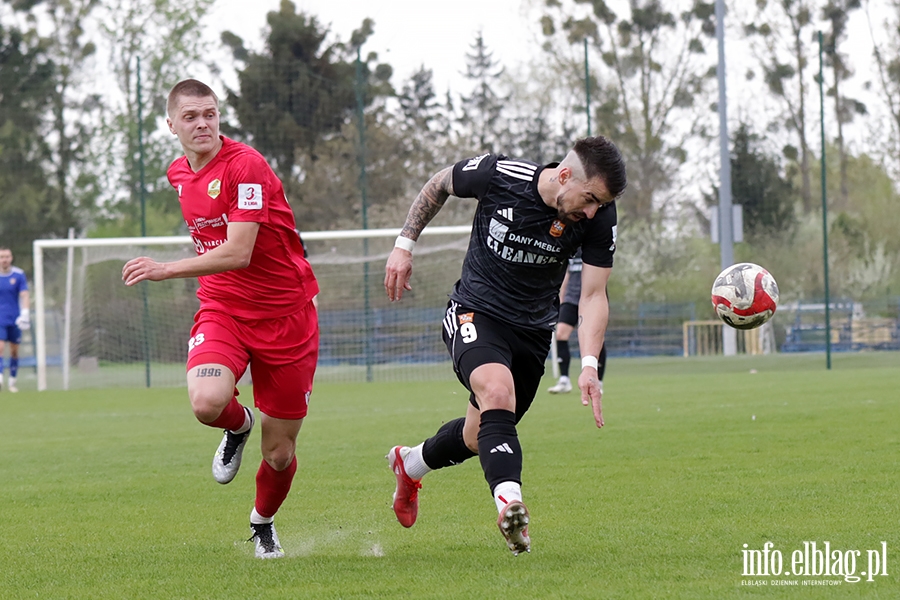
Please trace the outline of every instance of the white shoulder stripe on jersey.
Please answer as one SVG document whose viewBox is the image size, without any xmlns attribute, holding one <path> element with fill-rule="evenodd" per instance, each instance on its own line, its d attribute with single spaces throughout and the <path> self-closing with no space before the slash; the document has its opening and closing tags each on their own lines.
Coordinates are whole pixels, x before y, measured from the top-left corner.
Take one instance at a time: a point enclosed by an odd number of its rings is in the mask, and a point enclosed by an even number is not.
<svg viewBox="0 0 900 600">
<path fill-rule="evenodd" d="M 512 177 L 520 179 L 526 181 L 532 181 L 533 177 L 533 174 L 530 175 L 512 171 L 503 168 L 498 164 L 496 171 L 503 173 Z"/>
<path fill-rule="evenodd" d="M 533 174 L 536 170 L 536 166 L 525 163 L 514 161 L 498 161 L 498 166 L 502 166 L 506 168 L 524 173 L 529 173 Z"/>
<path fill-rule="evenodd" d="M 503 160 L 499 160 L 498 163 L 519 166 L 534 170 L 538 167 L 533 164 L 521 161 L 509 160 L 508 158 Z"/>
</svg>

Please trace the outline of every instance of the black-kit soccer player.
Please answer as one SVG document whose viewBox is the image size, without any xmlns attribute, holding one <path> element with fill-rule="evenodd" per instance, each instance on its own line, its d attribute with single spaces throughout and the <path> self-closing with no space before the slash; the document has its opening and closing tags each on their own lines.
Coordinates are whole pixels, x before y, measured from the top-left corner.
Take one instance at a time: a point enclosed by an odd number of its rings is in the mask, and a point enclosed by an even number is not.
<svg viewBox="0 0 900 600">
<path fill-rule="evenodd" d="M 477 455 L 498 510 L 498 526 L 514 556 L 531 548 L 528 526 L 531 517 L 522 498 L 522 448 L 515 428 L 533 401 L 541 379 L 559 309 L 559 291 L 570 259 L 580 247 L 584 263 L 580 304 L 579 342 L 583 368 L 578 380 L 583 405 L 591 406 L 597 428 L 604 425 L 597 368 L 608 320 L 607 282 L 612 268 L 616 241 L 616 200 L 627 186 L 624 160 L 615 145 L 603 136 L 580 139 L 560 163 L 543 165 L 489 153 L 464 160 L 435 174 L 425 185 L 410 208 L 405 225 L 386 264 L 385 287 L 390 301 L 399 301 L 410 286 L 415 243 L 425 226 L 434 218 L 450 195 L 477 199 L 471 237 L 459 281 L 454 285 L 443 324 L 443 335 L 459 380 L 470 392 L 466 416 L 444 423 L 433 436 L 417 446 L 393 446 L 387 457 L 396 479 L 393 508 L 399 522 L 409 528 L 417 521 L 420 481 L 428 472 L 461 463 Z"/>
</svg>

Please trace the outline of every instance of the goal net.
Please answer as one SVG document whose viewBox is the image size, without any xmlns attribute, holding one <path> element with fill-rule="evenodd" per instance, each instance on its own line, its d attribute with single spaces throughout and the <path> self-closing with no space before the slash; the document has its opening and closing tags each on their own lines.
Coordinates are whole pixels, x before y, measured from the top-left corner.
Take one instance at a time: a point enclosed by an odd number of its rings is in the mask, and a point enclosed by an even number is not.
<svg viewBox="0 0 900 600">
<path fill-rule="evenodd" d="M 121 272 L 124 262 L 142 254 L 164 262 L 195 255 L 190 237 L 185 237 L 39 240 L 34 243 L 35 339 L 38 389 L 184 386 L 188 337 L 199 302 L 196 297 L 197 282 L 195 278 L 142 283 L 129 288 L 122 283 Z M 373 381 L 447 379 L 453 377 L 440 329 L 449 291 L 458 277 L 468 242 L 469 226 L 426 228 L 416 247 L 412 287 L 399 303 L 389 303 L 383 287 L 384 265 L 399 230 L 363 230 L 302 233 L 319 284 L 320 350 L 316 381 Z"/>
</svg>

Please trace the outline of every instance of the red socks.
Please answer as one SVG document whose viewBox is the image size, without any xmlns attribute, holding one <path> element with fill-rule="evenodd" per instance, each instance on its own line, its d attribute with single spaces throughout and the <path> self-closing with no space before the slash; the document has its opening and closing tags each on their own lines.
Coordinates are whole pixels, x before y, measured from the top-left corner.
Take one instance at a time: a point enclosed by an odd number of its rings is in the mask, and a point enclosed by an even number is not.
<svg viewBox="0 0 900 600">
<path fill-rule="evenodd" d="M 274 516 L 287 496 L 297 469 L 297 460 L 295 455 L 290 465 L 284 471 L 276 471 L 263 459 L 256 476 L 256 496 L 255 507 L 259 515 L 268 518 Z"/>
<path fill-rule="evenodd" d="M 224 429 L 233 431 L 239 429 L 245 424 L 246 414 L 244 407 L 238 402 L 236 397 L 233 397 L 229 404 L 225 408 L 219 416 L 212 422 L 204 424 L 214 428 Z"/>
<path fill-rule="evenodd" d="M 263 459 L 256 475 L 256 494 L 255 507 L 258 514 L 265 518 L 272 518 L 283 503 L 289 492 L 297 467 L 297 460 L 295 455 L 289 466 L 282 471 L 276 471 Z M 206 425 L 216 428 L 234 431 L 244 426 L 246 415 L 245 408 L 239 403 L 235 397 L 229 403 L 216 420 Z"/>
</svg>

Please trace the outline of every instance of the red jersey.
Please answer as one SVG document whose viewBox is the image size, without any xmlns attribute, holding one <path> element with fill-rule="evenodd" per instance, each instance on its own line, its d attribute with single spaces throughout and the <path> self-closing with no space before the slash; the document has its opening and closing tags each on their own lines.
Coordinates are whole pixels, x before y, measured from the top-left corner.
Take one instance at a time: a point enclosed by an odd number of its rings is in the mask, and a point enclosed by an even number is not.
<svg viewBox="0 0 900 600">
<path fill-rule="evenodd" d="M 294 215 L 286 199 L 282 184 L 262 155 L 249 146 L 221 136 L 224 145 L 213 160 L 196 173 L 191 168 L 185 155 L 171 163 L 167 173 L 169 181 L 178 192 L 182 212 L 198 256 L 226 242 L 228 222 L 254 222 L 260 224 L 249 267 L 199 277 L 200 286 L 197 295 L 203 308 L 217 309 L 237 317 L 255 319 L 286 316 L 295 313 L 307 304 L 319 291 L 316 279 L 304 255 L 302 244 L 296 231 Z"/>
</svg>

